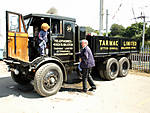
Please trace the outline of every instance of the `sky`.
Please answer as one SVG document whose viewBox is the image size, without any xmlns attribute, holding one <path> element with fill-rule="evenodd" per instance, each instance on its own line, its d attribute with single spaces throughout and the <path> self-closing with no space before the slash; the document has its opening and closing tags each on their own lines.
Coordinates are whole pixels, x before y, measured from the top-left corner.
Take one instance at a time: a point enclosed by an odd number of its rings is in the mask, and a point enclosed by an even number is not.
<svg viewBox="0 0 150 113">
<path fill-rule="evenodd" d="M 58 10 L 58 15 L 64 16 L 71 17 L 76 19 L 76 23 L 80 26 L 90 26 L 93 28 L 98 30 L 99 28 L 99 8 L 100 0 L 40 0 L 42 1 L 36 0 L 5 0 L 0 4 L 0 8 L 8 10 L 8 11 L 12 11 L 20 13 L 24 15 L 26 14 L 33 13 L 46 13 L 49 8 L 54 7 Z M 136 22 L 134 21 L 136 20 L 132 18 L 140 16 L 141 12 L 145 12 L 143 14 L 149 18 L 146 18 L 147 21 L 150 20 L 150 13 L 149 14 L 150 8 L 150 0 L 104 0 L 104 30 L 106 25 L 105 18 L 106 20 L 106 9 L 108 9 L 109 15 L 109 20 L 108 24 L 109 28 L 114 23 L 116 23 L 124 26 L 125 27 L 129 26 L 131 24 Z M 135 21 L 139 21 L 143 21 L 141 18 Z M 134 10 L 134 15 L 133 13 Z"/>
</svg>

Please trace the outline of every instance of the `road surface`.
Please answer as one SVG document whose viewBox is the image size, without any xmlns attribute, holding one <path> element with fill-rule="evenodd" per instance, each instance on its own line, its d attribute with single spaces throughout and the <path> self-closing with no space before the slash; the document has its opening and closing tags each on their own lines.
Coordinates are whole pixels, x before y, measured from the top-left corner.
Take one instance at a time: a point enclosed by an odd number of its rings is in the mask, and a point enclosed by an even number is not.
<svg viewBox="0 0 150 113">
<path fill-rule="evenodd" d="M 150 113 L 150 77 L 144 76 L 138 76 L 141 74 L 137 73 L 138 74 L 132 73 L 130 74 L 126 77 L 121 78 L 121 77 L 116 79 L 112 81 L 103 81 L 99 79 L 95 79 L 96 87 L 97 85 L 97 90 L 94 92 L 83 93 L 81 92 L 82 84 L 78 81 L 79 83 L 72 84 L 72 83 L 68 84 L 64 84 L 62 88 L 56 95 L 48 97 L 42 97 L 37 94 L 33 89 L 31 86 L 24 87 L 19 85 L 12 80 L 9 73 L 1 70 L 5 70 L 5 65 L 3 68 L 1 65 L 0 78 L 0 113 Z M 147 74 L 142 74 L 145 75 Z"/>
</svg>

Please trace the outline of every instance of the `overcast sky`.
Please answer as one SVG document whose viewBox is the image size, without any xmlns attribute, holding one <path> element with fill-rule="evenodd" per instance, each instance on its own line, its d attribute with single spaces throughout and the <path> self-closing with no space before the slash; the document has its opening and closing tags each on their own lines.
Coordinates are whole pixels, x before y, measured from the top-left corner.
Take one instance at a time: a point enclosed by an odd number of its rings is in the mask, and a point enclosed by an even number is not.
<svg viewBox="0 0 150 113">
<path fill-rule="evenodd" d="M 31 13 L 46 13 L 49 8 L 54 7 L 58 10 L 58 15 L 76 18 L 77 24 L 81 26 L 90 26 L 94 28 L 95 29 L 99 29 L 99 8 L 100 0 L 40 0 L 42 1 L 36 0 L 5 0 L 0 4 L 0 8 L 3 8 L 7 10 L 14 11 L 20 13 L 26 14 Z M 150 0 L 104 0 L 104 21 L 106 16 L 105 13 L 107 8 L 109 11 L 109 27 L 114 23 L 121 24 L 126 27 L 127 26 L 132 23 L 135 22 L 134 17 L 132 10 L 133 7 L 135 17 L 140 16 L 141 11 L 144 11 L 145 15 L 148 16 L 149 16 L 149 18 L 146 19 L 149 20 L 150 19 Z M 104 29 L 105 27 L 105 21 L 104 22 Z M 139 20 L 137 21 L 141 21 L 143 20 Z M 121 4 L 121 8 L 120 6 Z"/>
</svg>

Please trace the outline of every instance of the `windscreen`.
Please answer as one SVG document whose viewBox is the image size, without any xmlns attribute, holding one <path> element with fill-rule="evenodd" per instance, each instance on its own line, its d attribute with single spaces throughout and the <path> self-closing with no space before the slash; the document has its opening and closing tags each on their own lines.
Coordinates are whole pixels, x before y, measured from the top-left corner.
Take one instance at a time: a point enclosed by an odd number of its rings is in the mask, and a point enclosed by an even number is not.
<svg viewBox="0 0 150 113">
<path fill-rule="evenodd" d="M 27 30 L 28 31 L 31 21 L 32 18 L 27 18 L 25 19 L 24 20 L 25 26 Z"/>
</svg>

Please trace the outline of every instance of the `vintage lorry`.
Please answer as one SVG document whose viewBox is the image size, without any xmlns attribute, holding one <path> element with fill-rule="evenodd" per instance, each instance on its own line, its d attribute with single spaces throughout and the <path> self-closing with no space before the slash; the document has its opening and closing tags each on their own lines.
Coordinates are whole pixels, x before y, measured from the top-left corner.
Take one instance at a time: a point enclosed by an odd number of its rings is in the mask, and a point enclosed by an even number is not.
<svg viewBox="0 0 150 113">
<path fill-rule="evenodd" d="M 96 65 L 93 69 L 93 73 L 98 75 L 105 80 L 114 80 L 118 76 L 122 76 L 122 77 L 127 75 L 131 64 L 129 57 L 131 53 L 137 53 L 139 50 L 139 41 L 134 40 L 130 39 L 120 38 L 107 37 L 97 36 L 85 36 L 85 27 L 80 27 L 76 25 L 76 21 L 74 18 L 70 18 L 61 16 L 45 14 L 31 14 L 23 16 L 17 13 L 6 11 L 6 54 L 4 60 L 7 64 L 11 72 L 11 76 L 13 80 L 19 84 L 25 85 L 31 83 L 34 87 L 38 94 L 42 96 L 49 96 L 57 93 L 60 89 L 62 85 L 67 79 L 68 72 L 74 71 L 78 71 L 79 56 L 78 54 L 81 48 L 80 44 L 80 40 L 85 39 L 89 40 L 89 45 L 93 53 L 95 59 Z M 37 42 L 38 38 L 38 34 L 41 28 L 41 23 L 46 23 L 50 25 L 50 26 L 46 51 L 46 56 L 40 56 L 38 49 L 37 50 L 38 46 Z"/>
</svg>

